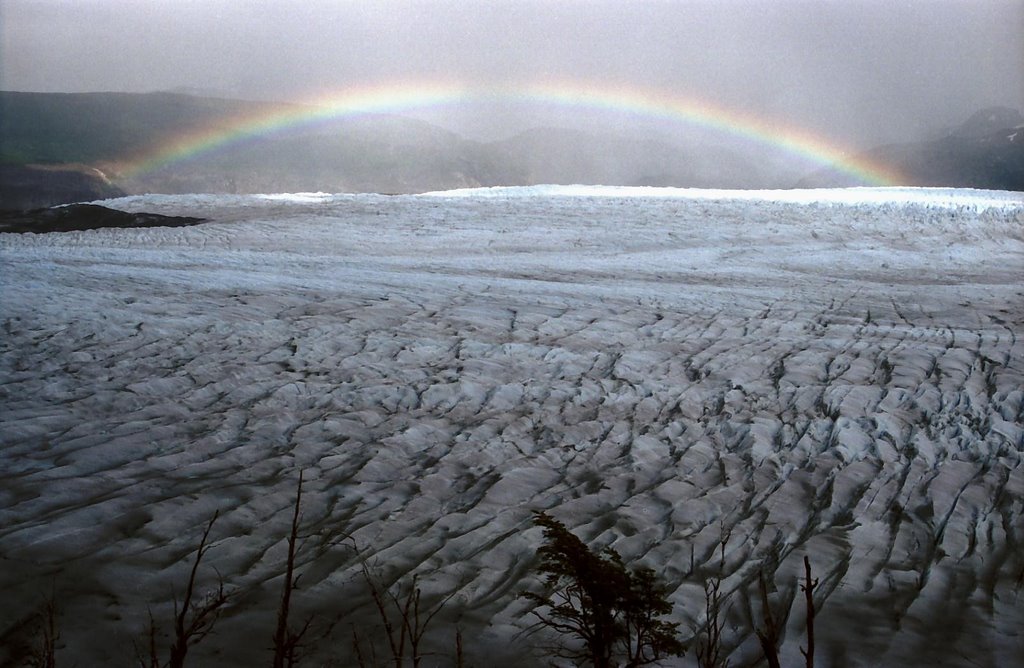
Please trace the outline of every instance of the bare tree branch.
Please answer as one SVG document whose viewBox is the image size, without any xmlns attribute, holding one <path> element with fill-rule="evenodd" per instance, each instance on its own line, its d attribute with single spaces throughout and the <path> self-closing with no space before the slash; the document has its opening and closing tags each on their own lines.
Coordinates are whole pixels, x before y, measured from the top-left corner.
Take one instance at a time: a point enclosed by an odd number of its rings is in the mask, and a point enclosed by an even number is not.
<svg viewBox="0 0 1024 668">
<path fill-rule="evenodd" d="M 206 595 L 200 603 L 193 602 L 197 574 L 201 561 L 209 549 L 208 541 L 211 530 L 220 513 L 215 513 L 206 527 L 200 542 L 187 584 L 184 597 L 180 607 L 175 599 L 174 641 L 171 646 L 169 668 L 183 668 L 189 646 L 198 643 L 210 633 L 228 596 L 224 590 L 223 579 L 220 577 L 217 590 Z"/>
<path fill-rule="evenodd" d="M 298 584 L 298 576 L 294 576 L 298 537 L 302 494 L 303 472 L 300 470 L 290 531 L 287 542 L 286 570 L 280 605 L 278 610 L 277 625 L 274 637 L 274 651 L 273 668 L 284 668 L 295 664 L 300 644 L 311 623 L 311 618 L 299 630 L 292 630 L 289 625 L 291 597 Z"/>
<path fill-rule="evenodd" d="M 812 579 L 811 566 L 808 556 L 804 556 L 805 580 L 800 589 L 805 593 L 805 599 L 807 611 L 807 650 L 801 647 L 800 650 L 806 661 L 806 668 L 813 668 L 814 662 L 814 627 L 815 607 L 813 599 L 813 590 L 818 586 L 818 579 Z"/>
</svg>

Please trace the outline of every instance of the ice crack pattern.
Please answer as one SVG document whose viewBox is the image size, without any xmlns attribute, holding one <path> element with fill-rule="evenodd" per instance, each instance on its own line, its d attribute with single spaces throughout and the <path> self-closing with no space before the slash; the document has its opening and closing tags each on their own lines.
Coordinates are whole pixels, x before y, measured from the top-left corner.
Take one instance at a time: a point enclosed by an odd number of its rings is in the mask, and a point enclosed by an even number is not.
<svg viewBox="0 0 1024 668">
<path fill-rule="evenodd" d="M 98 231 L 45 236 L 0 235 L 4 291 L 0 353 L 0 587 L 15 605 L 2 613 L 0 633 L 12 633 L 50 581 L 67 588 L 69 607 L 111 634 L 67 628 L 85 657 L 122 661 L 110 637 L 130 638 L 148 601 L 166 602 L 200 530 L 214 510 L 221 511 L 221 532 L 210 558 L 229 583 L 249 593 L 226 618 L 224 634 L 268 621 L 275 591 L 297 470 L 307 478 L 304 518 L 313 536 L 304 555 L 303 606 L 328 612 L 359 570 L 342 539 L 354 541 L 395 579 L 416 572 L 456 600 L 500 663 L 514 635 L 529 623 L 519 591 L 540 537 L 530 526 L 530 510 L 548 510 L 594 546 L 613 546 L 627 560 L 653 566 L 668 581 L 685 630 L 697 619 L 702 601 L 700 574 L 718 566 L 724 537 L 726 586 L 739 597 L 765 559 L 782 560 L 780 580 L 797 574 L 797 554 L 812 554 L 826 588 L 819 641 L 834 665 L 923 664 L 966 653 L 987 666 L 1020 654 L 1024 621 L 1024 342 L 1017 341 L 1024 315 L 1024 205 L 993 193 L 976 206 L 969 191 L 939 203 L 919 198 L 833 201 L 540 193 L 447 197 L 330 196 L 297 198 L 150 196 L 107 203 L 127 209 L 211 218 L 199 228 Z M 756 637 L 740 637 L 736 663 L 757 661 Z"/>
</svg>

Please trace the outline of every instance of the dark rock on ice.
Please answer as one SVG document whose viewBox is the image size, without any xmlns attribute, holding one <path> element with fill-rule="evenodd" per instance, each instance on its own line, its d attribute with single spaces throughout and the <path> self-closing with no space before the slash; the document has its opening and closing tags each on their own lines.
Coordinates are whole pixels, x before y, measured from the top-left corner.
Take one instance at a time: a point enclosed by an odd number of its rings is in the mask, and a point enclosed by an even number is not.
<svg viewBox="0 0 1024 668">
<path fill-rule="evenodd" d="M 74 204 L 72 205 L 18 212 L 0 212 L 0 232 L 31 233 L 62 232 L 106 228 L 180 227 L 193 225 L 203 222 L 203 218 L 168 216 L 149 213 L 132 213 L 116 210 L 93 204 Z"/>
</svg>

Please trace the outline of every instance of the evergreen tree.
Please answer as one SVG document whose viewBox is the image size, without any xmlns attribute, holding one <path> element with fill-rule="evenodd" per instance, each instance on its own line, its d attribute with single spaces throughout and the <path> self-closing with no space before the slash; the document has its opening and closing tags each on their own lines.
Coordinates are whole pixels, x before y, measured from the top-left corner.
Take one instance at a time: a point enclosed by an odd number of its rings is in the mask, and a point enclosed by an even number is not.
<svg viewBox="0 0 1024 668">
<path fill-rule="evenodd" d="M 665 590 L 651 570 L 643 568 L 629 571 L 616 551 L 609 549 L 597 555 L 560 522 L 542 512 L 536 512 L 533 521 L 544 529 L 545 544 L 538 549 L 539 571 L 544 574 L 549 593 L 544 595 L 528 592 L 523 595 L 547 610 L 534 612 L 542 626 L 577 639 L 583 644 L 578 648 L 563 648 L 559 655 L 565 658 L 588 661 L 596 668 L 612 668 L 619 665 L 633 667 L 651 664 L 666 656 L 682 656 L 683 647 L 676 637 L 678 624 L 660 618 L 671 613 L 672 607 Z"/>
</svg>

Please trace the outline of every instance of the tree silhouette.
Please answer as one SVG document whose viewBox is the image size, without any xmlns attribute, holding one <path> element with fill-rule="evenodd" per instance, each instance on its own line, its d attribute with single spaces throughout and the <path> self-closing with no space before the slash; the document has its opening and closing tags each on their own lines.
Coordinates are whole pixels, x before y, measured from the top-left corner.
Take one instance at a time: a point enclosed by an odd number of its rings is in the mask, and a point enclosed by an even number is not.
<svg viewBox="0 0 1024 668">
<path fill-rule="evenodd" d="M 596 668 L 610 668 L 619 665 L 617 659 L 621 657 L 624 666 L 633 667 L 651 664 L 666 656 L 681 656 L 684 650 L 676 635 L 678 625 L 660 618 L 671 613 L 672 605 L 667 599 L 664 588 L 650 569 L 629 570 L 614 549 L 595 554 L 560 522 L 543 512 L 534 512 L 534 522 L 544 529 L 545 544 L 536 551 L 540 561 L 539 571 L 545 575 L 548 594 L 527 592 L 523 595 L 547 610 L 534 612 L 539 625 L 580 640 L 583 647 L 562 647 L 556 652 L 563 658 L 589 661 Z"/>
</svg>

